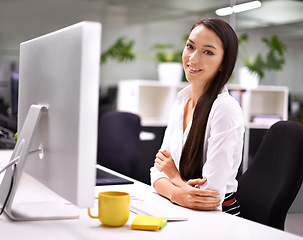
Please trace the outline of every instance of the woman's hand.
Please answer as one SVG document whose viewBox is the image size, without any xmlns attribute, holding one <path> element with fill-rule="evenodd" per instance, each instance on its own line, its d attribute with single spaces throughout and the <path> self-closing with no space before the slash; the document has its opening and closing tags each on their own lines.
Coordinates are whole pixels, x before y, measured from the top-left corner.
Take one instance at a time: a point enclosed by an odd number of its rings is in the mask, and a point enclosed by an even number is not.
<svg viewBox="0 0 303 240">
<path fill-rule="evenodd" d="M 180 186 L 186 184 L 186 182 L 182 180 L 182 179 L 178 170 L 175 165 L 174 161 L 171 156 L 169 152 L 166 150 L 159 150 L 157 154 L 156 153 L 156 157 L 154 166 L 157 167 L 160 172 L 163 172 L 168 176 L 172 183 L 178 186 Z"/>
<path fill-rule="evenodd" d="M 192 180 L 189 180 L 186 184 L 181 187 L 177 188 L 172 194 L 170 198 L 171 201 L 181 206 L 187 207 L 192 209 L 203 210 L 216 210 L 217 208 L 220 204 L 221 200 L 219 197 L 220 193 L 217 191 L 209 190 L 205 190 L 197 188 L 198 185 L 203 185 L 206 181 L 206 179 L 196 179 Z"/>
<path fill-rule="evenodd" d="M 157 154 L 156 153 L 155 165 L 159 170 L 160 171 L 165 173 L 169 178 L 173 177 L 179 173 L 172 158 L 170 154 L 167 150 L 159 150 Z"/>
</svg>

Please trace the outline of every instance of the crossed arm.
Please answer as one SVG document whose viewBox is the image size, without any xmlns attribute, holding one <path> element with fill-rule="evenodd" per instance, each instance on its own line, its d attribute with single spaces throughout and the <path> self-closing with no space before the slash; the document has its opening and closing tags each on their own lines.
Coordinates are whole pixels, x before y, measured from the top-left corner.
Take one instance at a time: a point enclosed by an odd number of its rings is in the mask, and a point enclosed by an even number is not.
<svg viewBox="0 0 303 240">
<path fill-rule="evenodd" d="M 160 178 L 154 183 L 154 187 L 159 194 L 169 199 L 173 202 L 181 206 L 187 207 L 192 209 L 205 210 L 216 210 L 220 203 L 221 200 L 218 196 L 221 194 L 217 191 L 207 190 L 200 189 L 195 186 L 202 185 L 208 180 L 204 179 L 195 179 L 187 181 L 187 182 L 182 179 L 178 170 L 169 152 L 165 150 L 159 150 L 159 152 L 157 153 L 154 166 L 167 175 L 169 179 L 165 178 Z"/>
</svg>

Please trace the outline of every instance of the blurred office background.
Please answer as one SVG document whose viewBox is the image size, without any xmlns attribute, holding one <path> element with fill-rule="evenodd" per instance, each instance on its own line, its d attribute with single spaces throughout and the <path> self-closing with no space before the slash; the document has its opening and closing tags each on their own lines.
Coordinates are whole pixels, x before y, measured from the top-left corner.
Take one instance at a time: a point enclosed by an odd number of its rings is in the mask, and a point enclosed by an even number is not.
<svg viewBox="0 0 303 240">
<path fill-rule="evenodd" d="M 238 4 L 250 2 L 246 0 L 108 0 L 0 0 L 0 114 L 6 115 L 10 118 L 16 119 L 17 109 L 17 92 L 19 49 L 20 43 L 62 28 L 84 20 L 96 21 L 101 22 L 103 27 L 102 38 L 102 51 L 104 51 L 121 37 L 134 41 L 134 50 L 137 56 L 135 60 L 127 63 L 120 63 L 111 60 L 101 65 L 100 84 L 100 94 L 103 102 L 109 103 L 116 107 L 117 91 L 117 85 L 120 80 L 130 79 L 153 80 L 158 80 L 156 63 L 150 57 L 151 48 L 155 43 L 173 44 L 176 49 L 182 50 L 184 46 L 184 37 L 189 31 L 193 23 L 198 19 L 204 17 L 218 17 L 215 12 L 218 8 L 228 7 L 232 4 Z M 303 117 L 303 6 L 303 0 L 263 0 L 260 8 L 235 14 L 235 16 L 220 17 L 226 21 L 231 23 L 239 36 L 244 33 L 248 34 L 250 39 L 247 45 L 247 52 L 254 57 L 258 52 L 263 50 L 261 37 L 269 37 L 276 35 L 288 46 L 285 58 L 285 64 L 282 71 L 267 71 L 260 85 L 287 86 L 289 90 L 289 112 L 288 117 L 302 121 Z M 243 65 L 239 58 L 230 83 L 239 83 L 238 69 Z M 0 127 L 2 122 L 0 117 Z"/>
<path fill-rule="evenodd" d="M 104 102 L 109 102 L 115 107 L 116 101 L 117 85 L 120 80 L 135 79 L 158 81 L 157 64 L 148 57 L 151 48 L 155 43 L 173 44 L 176 49 L 182 50 L 184 46 L 184 37 L 189 31 L 193 23 L 200 18 L 207 17 L 218 17 L 215 12 L 218 8 L 228 7 L 232 4 L 239 4 L 249 2 L 247 0 L 127 0 L 7 0 L 0 0 L 0 135 L 6 135 L 5 129 L 16 130 L 15 124 L 17 115 L 17 97 L 19 50 L 20 43 L 76 23 L 85 20 L 102 22 L 102 52 L 110 46 L 120 37 L 125 37 L 130 40 L 134 40 L 134 50 L 137 56 L 133 62 L 119 63 L 111 60 L 101 65 L 100 82 L 100 95 Z M 260 84 L 270 86 L 286 86 L 289 90 L 289 96 L 288 117 L 303 121 L 303 0 L 262 0 L 262 7 L 230 16 L 219 17 L 232 24 L 238 35 L 247 33 L 250 39 L 246 49 L 254 56 L 262 47 L 261 37 L 270 37 L 276 34 L 287 46 L 285 64 L 282 71 L 268 71 Z M 239 59 L 230 83 L 239 84 L 238 70 L 243 64 Z M 297 215 L 289 228 L 300 224 L 303 220 L 302 215 Z M 4 142 L 0 148 L 11 147 L 10 142 Z M 162 136 L 164 129 L 158 129 L 156 135 Z M 300 227 L 292 231 L 301 231 Z M 149 146 L 143 147 L 147 151 Z M 303 205 L 298 209 L 303 210 Z"/>
<path fill-rule="evenodd" d="M 6 104 L 11 104 L 11 100 L 2 90 L 8 78 L 8 69 L 13 69 L 10 63 L 15 62 L 18 68 L 19 43 L 84 20 L 89 20 L 101 22 L 103 26 L 102 47 L 103 51 L 118 38 L 124 36 L 135 41 L 134 49 L 139 53 L 136 60 L 130 63 L 122 64 L 112 61 L 102 66 L 101 77 L 101 89 L 115 85 L 120 79 L 157 79 L 157 72 L 155 63 L 145 58 L 143 52 L 148 52 L 154 43 L 171 43 L 182 50 L 184 44 L 183 36 L 188 33 L 192 25 L 200 17 L 217 17 L 214 10 L 231 5 L 229 0 L 109 0 L 55 0 L 51 1 L 41 0 L 0 0 L 0 56 L 1 66 L 0 78 L 1 82 L 0 89 L 0 96 Z M 235 28 L 238 34 L 248 33 L 250 38 L 249 45 L 249 50 L 252 54 L 260 50 L 260 37 L 278 35 L 288 48 L 285 65 L 283 71 L 275 72 L 268 72 L 261 84 L 268 85 L 279 85 L 288 86 L 292 94 L 301 95 L 303 88 L 302 84 L 303 68 L 303 0 L 263 0 L 261 8 L 236 14 L 235 19 Z M 237 4 L 248 2 L 247 0 L 236 0 Z M 230 22 L 230 16 L 220 18 Z M 237 73 L 232 81 L 237 82 Z"/>
</svg>

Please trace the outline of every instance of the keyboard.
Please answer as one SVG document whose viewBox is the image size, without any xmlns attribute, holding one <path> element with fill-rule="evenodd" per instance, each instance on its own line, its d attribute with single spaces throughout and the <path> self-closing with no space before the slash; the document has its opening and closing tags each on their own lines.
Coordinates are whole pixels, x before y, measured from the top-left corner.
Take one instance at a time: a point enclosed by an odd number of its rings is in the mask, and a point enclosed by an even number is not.
<svg viewBox="0 0 303 240">
<path fill-rule="evenodd" d="M 109 185 L 126 184 L 132 184 L 133 182 L 124 178 L 118 176 L 110 173 L 106 171 L 102 170 L 98 168 L 96 168 L 96 184 L 97 186 L 104 185 Z"/>
<path fill-rule="evenodd" d="M 161 217 L 167 220 L 168 221 L 185 221 L 189 219 L 185 217 L 175 213 L 175 212 L 169 209 L 158 206 L 149 201 L 145 199 L 139 199 L 133 196 L 132 195 L 130 202 L 130 211 L 131 211 L 137 214 L 152 216 L 157 217 Z"/>
</svg>

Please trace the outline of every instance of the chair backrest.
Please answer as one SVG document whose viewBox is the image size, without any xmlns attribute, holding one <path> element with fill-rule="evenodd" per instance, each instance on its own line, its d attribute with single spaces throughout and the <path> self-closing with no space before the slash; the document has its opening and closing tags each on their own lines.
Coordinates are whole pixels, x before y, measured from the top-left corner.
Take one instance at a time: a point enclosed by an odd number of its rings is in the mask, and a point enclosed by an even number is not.
<svg viewBox="0 0 303 240">
<path fill-rule="evenodd" d="M 140 117 L 132 113 L 126 112 L 121 112 L 113 110 L 104 112 L 99 121 L 98 138 L 98 145 L 97 162 L 101 165 L 131 177 L 133 177 L 135 173 L 136 169 L 136 164 L 138 163 L 140 156 L 140 141 L 139 136 L 141 128 Z"/>
<path fill-rule="evenodd" d="M 285 221 L 286 215 L 300 188 L 303 177 L 303 124 L 293 121 L 280 121 L 271 126 L 267 132 L 254 158 L 252 163 L 239 180 L 239 185 L 237 193 L 237 201 L 239 201 L 241 208 L 241 216 L 247 219 L 251 220 L 276 228 L 283 230 Z"/>
</svg>

